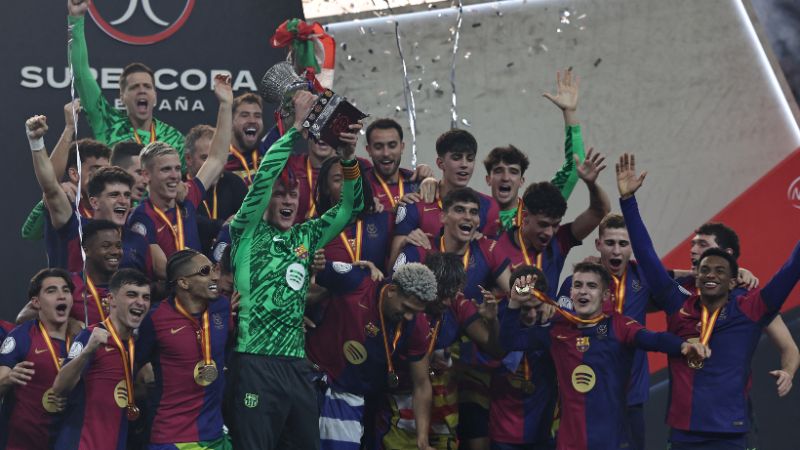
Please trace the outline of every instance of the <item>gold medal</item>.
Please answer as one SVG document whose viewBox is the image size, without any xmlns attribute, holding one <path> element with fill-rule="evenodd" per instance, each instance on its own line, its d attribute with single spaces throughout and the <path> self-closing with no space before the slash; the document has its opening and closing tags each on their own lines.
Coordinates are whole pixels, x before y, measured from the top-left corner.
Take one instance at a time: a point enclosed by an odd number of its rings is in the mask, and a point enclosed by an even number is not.
<svg viewBox="0 0 800 450">
<path fill-rule="evenodd" d="M 705 363 L 701 360 L 689 359 L 687 359 L 687 365 L 691 368 L 697 370 L 702 369 Z"/>
<path fill-rule="evenodd" d="M 45 411 L 49 413 L 57 413 L 61 411 L 61 407 L 55 403 L 55 398 L 56 396 L 51 388 L 44 392 L 42 399 L 42 405 Z"/>
<path fill-rule="evenodd" d="M 399 385 L 399 379 L 398 375 L 394 372 L 390 372 L 387 377 L 387 383 L 390 388 L 397 388 Z"/>
<path fill-rule="evenodd" d="M 218 377 L 218 370 L 215 362 L 213 361 L 209 364 L 207 364 L 203 361 L 199 361 L 194 368 L 194 379 L 197 384 L 204 387 L 212 384 Z"/>
<path fill-rule="evenodd" d="M 140 411 L 138 407 L 134 405 L 129 404 L 126 409 L 127 417 L 128 421 L 136 421 L 140 416 Z"/>
</svg>

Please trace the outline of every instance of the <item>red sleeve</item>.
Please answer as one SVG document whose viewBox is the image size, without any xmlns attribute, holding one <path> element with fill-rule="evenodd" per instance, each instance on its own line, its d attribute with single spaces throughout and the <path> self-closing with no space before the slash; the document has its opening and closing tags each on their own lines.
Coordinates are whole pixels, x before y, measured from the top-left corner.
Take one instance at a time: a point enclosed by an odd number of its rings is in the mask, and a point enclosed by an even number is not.
<svg viewBox="0 0 800 450">
<path fill-rule="evenodd" d="M 185 201 L 190 201 L 197 209 L 203 200 L 205 195 L 205 188 L 200 180 L 196 178 L 191 179 L 193 180 L 188 181 L 188 189 Z"/>
<path fill-rule="evenodd" d="M 635 346 L 635 335 L 644 328 L 639 322 L 632 318 L 615 313 L 614 312 L 611 316 L 612 327 L 618 340 L 626 346 Z"/>
<path fill-rule="evenodd" d="M 571 228 L 572 222 L 561 225 L 558 230 L 555 238 L 563 255 L 566 255 L 571 248 L 580 245 L 581 241 L 575 238 L 572 233 Z"/>
<path fill-rule="evenodd" d="M 497 247 L 498 241 L 493 239 L 485 238 L 479 241 L 479 245 L 490 269 L 493 278 L 497 278 L 505 269 L 510 263 L 510 259 L 500 253 Z"/>
<path fill-rule="evenodd" d="M 479 317 L 478 309 L 472 301 L 464 297 L 463 294 L 460 294 L 453 302 L 451 309 L 455 315 L 456 321 L 461 329 L 463 329 L 470 325 L 473 321 Z"/>
<path fill-rule="evenodd" d="M 430 343 L 431 331 L 425 314 L 415 314 L 415 321 L 409 337 L 408 355 L 409 359 L 413 361 L 418 360 L 426 354 Z"/>
<path fill-rule="evenodd" d="M 761 295 L 761 288 L 749 290 L 746 294 L 739 296 L 736 300 L 739 308 L 745 316 L 754 322 L 759 322 L 767 315 L 771 319 L 773 318 L 773 314 L 769 314 L 768 306 L 763 299 Z"/>
</svg>

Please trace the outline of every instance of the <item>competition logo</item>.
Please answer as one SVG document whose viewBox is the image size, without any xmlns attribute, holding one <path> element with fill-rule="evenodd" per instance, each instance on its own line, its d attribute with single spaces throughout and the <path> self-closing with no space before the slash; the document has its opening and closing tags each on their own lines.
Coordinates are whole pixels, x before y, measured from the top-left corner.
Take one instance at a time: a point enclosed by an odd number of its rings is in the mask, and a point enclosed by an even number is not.
<svg viewBox="0 0 800 450">
<path fill-rule="evenodd" d="M 367 358 L 367 352 L 365 347 L 361 343 L 354 340 L 349 340 L 344 343 L 343 348 L 343 352 L 345 357 L 348 362 L 354 365 L 359 365 L 365 362 Z"/>
<path fill-rule="evenodd" d="M 791 205 L 795 208 L 800 209 L 800 177 L 797 177 L 790 185 L 787 192 L 787 197 Z"/>
<path fill-rule="evenodd" d="M 195 5 L 195 0 L 172 1 L 168 2 L 161 1 L 155 2 L 161 8 L 157 13 L 151 5 L 151 0 L 128 0 L 128 6 L 121 12 L 123 2 L 114 2 L 107 0 L 95 0 L 89 3 L 89 13 L 97 25 L 106 33 L 113 38 L 125 43 L 135 45 L 149 45 L 165 40 L 177 32 L 187 21 Z"/>
<path fill-rule="evenodd" d="M 128 405 L 128 392 L 126 382 L 124 379 L 117 383 L 114 389 L 114 399 L 116 403 L 119 408 L 126 408 Z"/>
<path fill-rule="evenodd" d="M 378 232 L 378 230 L 377 225 L 373 224 L 367 224 L 367 227 L 366 227 L 368 235 L 371 238 L 377 238 Z"/>
<path fill-rule="evenodd" d="M 586 352 L 590 347 L 590 341 L 588 336 L 583 336 L 585 337 L 576 337 L 576 349 L 580 352 Z"/>
<path fill-rule="evenodd" d="M 596 382 L 596 375 L 592 368 L 586 365 L 579 365 L 573 370 L 571 378 L 573 388 L 580 393 L 586 393 L 592 390 Z"/>
<path fill-rule="evenodd" d="M 3 342 L 2 347 L 0 347 L 0 354 L 8 354 L 12 352 L 15 348 L 16 344 L 15 338 L 11 336 L 8 336 Z"/>
</svg>

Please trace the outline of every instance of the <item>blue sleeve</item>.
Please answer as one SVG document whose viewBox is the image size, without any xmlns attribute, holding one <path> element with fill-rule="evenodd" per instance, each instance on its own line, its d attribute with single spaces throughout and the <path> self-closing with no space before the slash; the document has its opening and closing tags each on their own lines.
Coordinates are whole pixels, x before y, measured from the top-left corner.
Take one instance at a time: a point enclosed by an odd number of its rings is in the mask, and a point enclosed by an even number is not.
<svg viewBox="0 0 800 450">
<path fill-rule="evenodd" d="M 315 279 L 316 283 L 334 293 L 339 294 L 345 294 L 353 291 L 358 288 L 362 281 L 370 276 L 369 270 L 365 268 L 354 267 L 352 264 L 335 261 L 326 261 L 325 269 L 316 274 Z"/>
<path fill-rule="evenodd" d="M 404 236 L 409 234 L 415 229 L 419 228 L 419 213 L 416 204 L 409 205 L 400 205 L 397 210 L 396 215 L 394 231 L 394 234 L 400 236 L 400 235 Z"/>
<path fill-rule="evenodd" d="M 422 262 L 422 258 L 420 254 L 420 249 L 412 244 L 406 244 L 398 255 L 396 260 L 391 268 L 390 275 L 404 265 L 411 262 Z"/>
<path fill-rule="evenodd" d="M 761 296 L 766 304 L 768 309 L 775 311 L 779 310 L 800 278 L 800 240 L 795 246 L 789 258 L 779 270 L 764 287 L 761 291 Z"/>
<path fill-rule="evenodd" d="M 132 231 L 144 237 L 144 238 L 148 244 L 153 244 L 157 245 L 158 243 L 156 239 L 156 229 L 154 223 L 144 211 L 142 204 L 142 208 L 136 208 L 131 215 L 128 222 Z"/>
<path fill-rule="evenodd" d="M 570 274 L 563 282 L 558 292 L 557 297 L 558 306 L 563 309 L 571 312 L 575 311 L 571 299 L 571 291 L 572 277 Z"/>
<path fill-rule="evenodd" d="M 677 335 L 667 332 L 653 332 L 646 329 L 642 329 L 636 333 L 634 338 L 635 346 L 641 350 L 650 351 L 655 351 L 665 353 L 671 356 L 679 356 L 681 353 L 681 347 L 684 341 Z"/>
<path fill-rule="evenodd" d="M 217 236 L 211 251 L 210 260 L 215 263 L 218 263 L 221 259 L 224 252 L 225 248 L 231 244 L 231 240 L 229 224 L 224 224 L 220 230 Z"/>
<path fill-rule="evenodd" d="M 12 368 L 19 362 L 24 361 L 29 351 L 31 342 L 29 332 L 30 328 L 30 324 L 23 324 L 13 329 L 3 341 L 2 346 L 0 346 L 0 366 L 4 366 Z"/>
<path fill-rule="evenodd" d="M 515 309 L 506 308 L 500 319 L 500 329 L 499 340 L 501 348 L 507 352 L 512 351 L 522 351 L 546 349 L 549 345 L 549 332 L 550 328 L 534 327 L 522 327 L 520 320 L 520 308 Z"/>
<path fill-rule="evenodd" d="M 87 329 L 83 329 L 76 337 L 71 346 L 67 357 L 63 363 L 66 364 L 80 355 L 80 354 L 86 346 L 88 342 L 89 338 L 91 334 L 91 330 Z M 87 363 L 87 366 L 85 370 L 88 370 L 89 365 Z"/>
<path fill-rule="evenodd" d="M 620 199 L 621 208 L 626 224 L 635 256 L 647 283 L 650 287 L 653 294 L 654 303 L 668 314 L 672 314 L 679 310 L 685 300 L 690 295 L 686 292 L 681 290 L 680 286 L 671 278 L 656 254 L 652 241 L 640 215 L 635 196 L 625 199 Z"/>
</svg>

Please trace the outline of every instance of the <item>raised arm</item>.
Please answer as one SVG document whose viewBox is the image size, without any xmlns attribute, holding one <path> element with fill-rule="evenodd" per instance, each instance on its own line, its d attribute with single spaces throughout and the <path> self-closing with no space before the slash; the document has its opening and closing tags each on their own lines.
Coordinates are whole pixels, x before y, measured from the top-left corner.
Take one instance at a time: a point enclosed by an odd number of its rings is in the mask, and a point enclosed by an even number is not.
<svg viewBox="0 0 800 450">
<path fill-rule="evenodd" d="M 69 16 L 68 21 L 70 32 L 69 57 L 72 64 L 77 92 L 80 97 L 93 133 L 98 140 L 105 141 L 104 137 L 109 131 L 107 122 L 105 118 L 113 113 L 112 108 L 103 96 L 99 85 L 92 75 L 90 69 L 84 28 L 85 16 L 89 4 L 89 0 L 67 0 Z"/>
<path fill-rule="evenodd" d="M 210 151 L 208 157 L 201 166 L 196 175 L 206 189 L 210 189 L 216 183 L 223 171 L 228 155 L 232 131 L 232 108 L 233 96 L 230 75 L 217 75 L 214 79 L 214 91 L 219 102 L 219 106 L 216 127 L 210 146 Z"/>
<path fill-rule="evenodd" d="M 356 217 L 363 210 L 364 206 L 362 187 L 362 179 L 358 162 L 354 157 L 355 149 L 355 140 L 361 124 L 349 125 L 353 133 L 342 133 L 339 138 L 348 144 L 342 150 L 342 165 L 344 181 L 339 202 L 323 214 L 320 218 L 315 220 L 314 224 L 319 227 L 322 233 L 316 248 L 321 248 L 333 239 L 345 228 L 352 218 Z"/>
<path fill-rule="evenodd" d="M 42 191 L 45 204 L 50 213 L 51 221 L 54 228 L 58 229 L 68 222 L 73 213 L 71 204 L 65 193 L 61 188 L 51 162 L 48 156 L 42 139 L 47 131 L 47 120 L 45 116 L 34 116 L 26 121 L 26 128 L 31 147 L 32 160 L 36 177 Z"/>
<path fill-rule="evenodd" d="M 522 328 L 520 318 L 520 311 L 522 303 L 534 302 L 531 292 L 535 283 L 535 276 L 528 275 L 514 280 L 514 285 L 509 291 L 509 301 L 506 309 L 500 320 L 499 342 L 504 351 L 523 351 L 531 349 L 542 349 L 549 347 L 549 332 L 550 328 L 534 327 Z"/>
<path fill-rule="evenodd" d="M 579 83 L 579 77 L 573 76 L 571 68 L 564 72 L 563 78 L 561 72 L 557 72 L 557 92 L 555 96 L 549 93 L 542 94 L 561 109 L 564 117 L 565 129 L 564 163 L 560 169 L 554 176 L 551 181 L 561 192 L 565 199 L 569 198 L 577 182 L 578 178 L 576 160 L 579 165 L 585 158 L 584 146 L 581 131 L 576 112 L 578 103 Z"/>
<path fill-rule="evenodd" d="M 800 241 L 798 241 L 788 259 L 780 269 L 764 287 L 761 291 L 761 296 L 766 304 L 768 310 L 775 311 L 779 310 L 800 278 Z"/>
<path fill-rule="evenodd" d="M 285 165 L 291 153 L 295 141 L 301 137 L 302 121 L 308 114 L 315 101 L 315 96 L 306 91 L 300 91 L 295 94 L 293 101 L 296 113 L 296 119 L 293 127 L 291 128 L 268 149 L 253 179 L 253 183 L 240 208 L 234 216 L 230 226 L 232 236 L 240 236 L 247 228 L 256 226 L 260 222 L 272 196 L 272 187 Z"/>
<path fill-rule="evenodd" d="M 635 167 L 635 157 L 624 152 L 616 166 L 617 181 L 621 208 L 631 240 L 633 251 L 653 294 L 653 301 L 670 315 L 681 307 L 685 294 L 680 295 L 678 285 L 674 282 L 656 254 L 652 241 L 640 215 L 634 194 L 642 184 L 648 172 L 637 175 Z"/>
<path fill-rule="evenodd" d="M 589 192 L 589 197 L 590 203 L 588 208 L 576 217 L 571 226 L 571 231 L 574 237 L 578 240 L 582 240 L 588 236 L 599 224 L 603 218 L 610 212 L 610 201 L 607 195 L 600 186 L 596 182 L 600 173 L 606 166 L 604 163 L 605 158 L 600 154 L 589 149 L 584 160 L 577 168 L 578 177 L 585 183 Z M 575 157 L 577 164 L 577 154 Z"/>
</svg>

